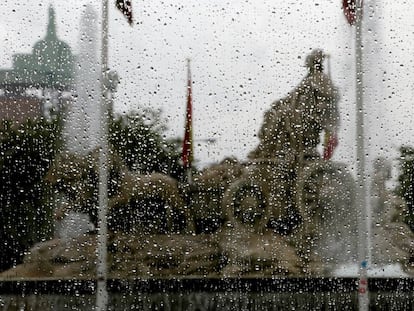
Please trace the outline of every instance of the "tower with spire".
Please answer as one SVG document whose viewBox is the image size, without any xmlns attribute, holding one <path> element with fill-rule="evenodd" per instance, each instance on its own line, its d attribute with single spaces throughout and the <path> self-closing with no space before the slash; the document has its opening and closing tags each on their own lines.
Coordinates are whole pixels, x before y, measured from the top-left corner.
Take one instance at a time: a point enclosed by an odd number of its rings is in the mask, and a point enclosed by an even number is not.
<svg viewBox="0 0 414 311">
<path fill-rule="evenodd" d="M 45 38 L 35 43 L 31 54 L 17 54 L 13 55 L 13 67 L 10 69 L 0 69 L 0 119 L 10 119 L 16 121 L 21 121 L 28 118 L 48 115 L 52 111 L 61 111 L 64 100 L 64 93 L 72 91 L 74 80 L 74 56 L 69 45 L 58 38 L 57 33 L 54 7 L 50 6 L 49 10 L 47 30 Z"/>
</svg>

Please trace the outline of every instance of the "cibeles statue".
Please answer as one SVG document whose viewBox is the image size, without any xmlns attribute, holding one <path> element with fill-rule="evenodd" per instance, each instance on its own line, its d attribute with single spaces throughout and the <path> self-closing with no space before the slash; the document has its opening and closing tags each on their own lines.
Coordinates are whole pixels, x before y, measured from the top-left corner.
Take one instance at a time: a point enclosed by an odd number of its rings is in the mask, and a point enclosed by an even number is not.
<svg viewBox="0 0 414 311">
<path fill-rule="evenodd" d="M 337 105 L 339 94 L 337 89 L 333 84 L 331 79 L 324 71 L 324 61 L 327 56 L 321 49 L 314 49 L 306 58 L 305 64 L 307 68 L 308 72 L 306 76 L 295 89 L 292 90 L 286 97 L 274 102 L 271 107 L 264 115 L 264 120 L 258 135 L 260 142 L 256 149 L 249 154 L 249 159 L 284 157 L 293 155 L 298 156 L 302 155 L 306 159 L 319 158 L 316 148 L 320 142 L 320 134 L 324 129 L 327 134 L 334 135 L 337 129 L 339 117 Z"/>
<path fill-rule="evenodd" d="M 335 140 L 326 141 L 323 160 L 317 149 L 323 131 L 329 137 L 336 138 L 339 122 L 338 104 L 339 94 L 330 77 L 324 71 L 324 62 L 327 56 L 322 50 L 315 49 L 306 58 L 307 74 L 298 85 L 285 97 L 274 102 L 264 115 L 264 119 L 258 134 L 259 144 L 248 156 L 248 161 L 240 164 L 241 170 L 234 175 L 224 192 L 221 207 L 225 214 L 225 223 L 220 244 L 230 263 L 224 271 L 230 275 L 240 272 L 243 262 L 254 262 L 253 257 L 257 257 L 257 265 L 261 258 L 270 263 L 285 259 L 305 273 L 323 273 L 322 254 L 339 262 L 340 258 L 334 258 L 327 246 L 333 242 L 348 252 L 347 241 L 340 241 L 340 236 L 350 230 L 344 223 L 345 212 L 353 214 L 353 181 L 345 166 L 328 160 L 333 153 L 331 147 Z M 285 254 L 273 253 L 263 247 L 256 248 L 251 245 L 284 245 Z M 205 174 L 211 183 L 214 178 L 209 174 Z M 289 267 L 290 274 L 295 267 Z"/>
<path fill-rule="evenodd" d="M 324 63 L 327 56 L 321 49 L 315 49 L 306 58 L 307 74 L 299 84 L 285 97 L 274 102 L 266 113 L 258 135 L 260 144 L 248 154 L 248 161 L 242 163 L 225 161 L 213 167 L 206 168 L 201 174 L 195 176 L 193 185 L 199 198 L 193 209 L 197 218 L 206 219 L 206 212 L 214 210 L 214 214 L 224 214 L 223 220 L 252 227 L 256 232 L 272 226 L 278 231 L 282 231 L 285 235 L 304 223 L 317 224 L 314 216 L 323 214 L 318 210 L 323 209 L 319 194 L 323 193 L 325 179 L 321 176 L 327 176 L 339 179 L 338 168 L 333 164 L 323 160 L 317 150 L 322 132 L 328 137 L 336 137 L 339 124 L 338 102 L 339 94 L 330 77 L 324 71 Z M 333 152 L 327 152 L 323 159 L 328 159 Z M 213 194 L 217 197 L 212 200 L 208 200 Z M 309 232 L 313 230 L 308 226 L 305 231 Z"/>
</svg>

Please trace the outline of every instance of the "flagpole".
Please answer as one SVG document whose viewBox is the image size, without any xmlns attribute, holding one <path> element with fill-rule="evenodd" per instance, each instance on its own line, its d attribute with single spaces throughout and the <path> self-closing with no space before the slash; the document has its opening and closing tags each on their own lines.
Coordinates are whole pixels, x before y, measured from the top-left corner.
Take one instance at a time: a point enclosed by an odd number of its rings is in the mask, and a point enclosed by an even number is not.
<svg viewBox="0 0 414 311">
<path fill-rule="evenodd" d="M 108 303 L 107 282 L 107 220 L 108 198 L 108 148 L 108 89 L 107 84 L 108 60 L 108 0 L 102 0 L 102 19 L 101 23 L 102 27 L 101 33 L 102 37 L 101 46 L 101 79 L 100 83 L 101 89 L 101 118 L 100 135 L 101 145 L 99 153 L 99 196 L 98 219 L 97 254 L 97 279 L 96 302 L 96 311 L 106 311 Z"/>
<path fill-rule="evenodd" d="M 187 62 L 187 103 L 185 119 L 185 132 L 183 142 L 183 164 L 186 171 L 186 175 L 188 184 L 191 185 L 192 183 L 192 172 L 193 150 L 192 117 L 192 84 L 190 64 L 190 60 L 188 57 Z"/>
<path fill-rule="evenodd" d="M 362 26 L 363 4 L 362 0 L 356 0 L 355 4 L 356 20 L 355 48 L 356 74 L 356 120 L 357 170 L 357 178 L 356 201 L 357 207 L 359 211 L 358 232 L 359 237 L 358 250 L 359 274 L 358 299 L 360 311 L 369 311 L 368 275 L 367 273 L 369 262 L 369 221 L 368 221 L 370 201 L 368 197 L 367 178 L 365 163 L 365 154 L 364 119 L 363 90 L 363 63 Z"/>
<path fill-rule="evenodd" d="M 188 58 L 187 61 L 187 67 L 188 87 L 188 92 L 189 92 L 188 96 L 192 106 L 192 92 L 191 77 L 190 58 Z M 192 182 L 192 175 L 191 160 L 193 150 L 191 149 L 193 148 L 192 143 L 192 133 L 191 131 L 190 142 L 191 140 L 190 154 L 191 152 L 189 166 L 187 169 L 187 174 L 188 182 L 191 186 Z M 187 110 L 187 114 L 190 114 L 190 116 L 187 115 L 187 118 L 190 118 L 190 126 L 192 131 L 192 107 L 191 105 L 191 110 L 189 113 Z"/>
</svg>

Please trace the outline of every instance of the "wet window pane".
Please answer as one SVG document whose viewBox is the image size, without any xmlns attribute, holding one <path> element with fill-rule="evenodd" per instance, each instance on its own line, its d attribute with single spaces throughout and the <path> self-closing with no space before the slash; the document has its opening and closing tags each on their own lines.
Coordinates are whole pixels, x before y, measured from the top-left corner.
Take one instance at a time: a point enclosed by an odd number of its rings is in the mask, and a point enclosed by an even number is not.
<svg viewBox="0 0 414 311">
<path fill-rule="evenodd" d="M 412 92 L 413 88 L 413 8 L 408 2 L 347 0 L 286 2 L 280 1 L 163 1 L 107 0 L 93 4 L 86 1 L 31 1 L 27 3 L 5 2 L 0 13 L 0 244 L 0 310 L 61 309 L 67 306 L 74 310 L 252 310 L 287 309 L 404 310 L 413 308 L 414 244 L 414 157 Z"/>
</svg>

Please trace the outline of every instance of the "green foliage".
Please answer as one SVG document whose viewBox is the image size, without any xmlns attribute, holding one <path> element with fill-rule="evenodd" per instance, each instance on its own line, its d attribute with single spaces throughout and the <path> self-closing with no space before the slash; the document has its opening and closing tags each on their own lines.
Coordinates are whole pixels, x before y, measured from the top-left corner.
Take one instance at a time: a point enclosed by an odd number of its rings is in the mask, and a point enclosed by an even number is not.
<svg viewBox="0 0 414 311">
<path fill-rule="evenodd" d="M 410 227 L 413 232 L 414 230 L 414 148 L 407 146 L 401 146 L 399 152 L 400 150 L 400 156 L 399 160 L 400 164 L 400 174 L 398 179 L 399 183 L 397 190 L 397 194 L 403 197 L 407 205 L 408 210 L 405 218 L 406 222 Z"/>
<path fill-rule="evenodd" d="M 0 255 L 0 269 L 6 268 L 21 261 L 23 252 L 35 242 L 49 237 L 52 230 L 52 223 L 51 218 L 52 206 L 50 200 L 52 196 L 50 191 L 43 179 L 55 155 L 60 147 L 61 122 L 58 118 L 50 122 L 43 119 L 29 120 L 22 124 L 15 124 L 9 121 L 4 121 L 0 128 L 0 240 L 3 246 Z"/>
<path fill-rule="evenodd" d="M 42 119 L 36 120 L 31 120 L 19 125 L 5 120 L 0 127 L 0 240 L 2 244 L 0 255 L 0 270 L 6 269 L 22 260 L 24 252 L 35 243 L 51 236 L 53 229 L 53 223 L 52 214 L 54 206 L 55 190 L 60 191 L 55 183 L 53 190 L 50 181 L 46 181 L 45 177 L 56 157 L 62 150 L 62 123 L 60 118 L 50 121 Z M 180 179 L 183 175 L 183 169 L 180 163 L 180 152 L 173 143 L 168 143 L 163 134 L 165 128 L 158 112 L 147 110 L 141 114 L 135 113 L 123 116 L 111 121 L 109 130 L 111 150 L 120 157 L 122 161 L 129 169 L 144 173 L 160 172 Z M 90 184 L 92 198 L 85 208 L 96 206 L 97 202 L 97 172 L 92 172 Z M 75 196 L 79 196 L 79 189 L 75 189 Z M 72 169 L 76 169 L 75 165 L 68 163 Z M 65 186 L 70 188 L 70 183 Z"/>
<path fill-rule="evenodd" d="M 171 142 L 167 141 L 163 135 L 165 129 L 164 122 L 161 120 L 160 113 L 145 109 L 143 113 L 139 113 L 135 112 L 118 118 L 112 121 L 110 125 L 110 142 L 112 150 L 119 155 L 124 163 L 130 170 L 137 171 L 144 174 L 155 172 L 160 172 L 171 176 L 179 180 L 183 177 L 184 171 L 180 161 L 180 150 Z"/>
</svg>

